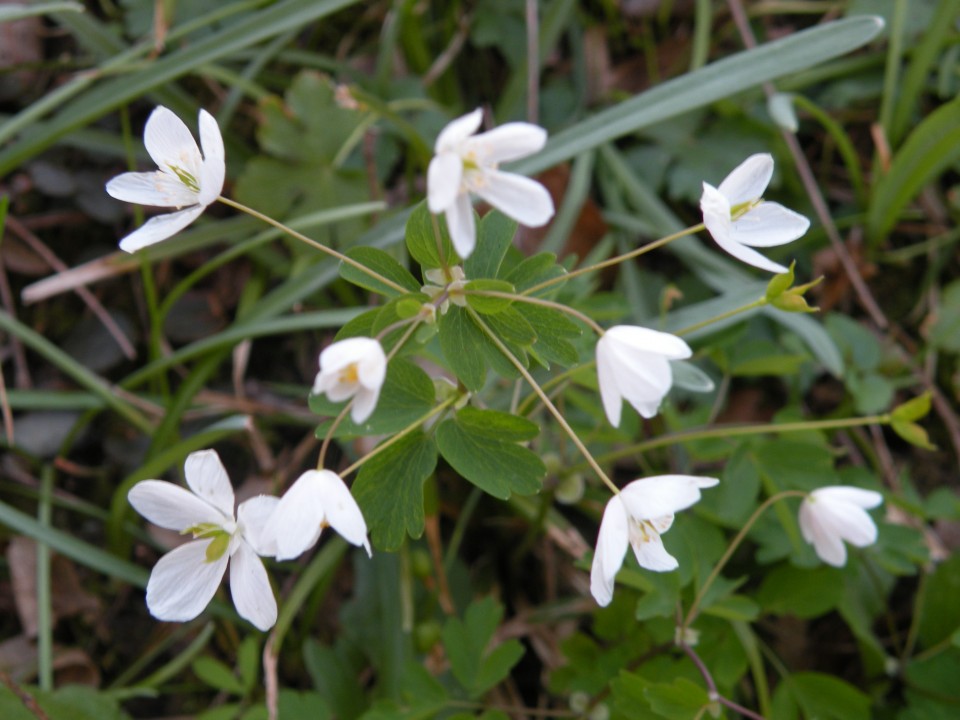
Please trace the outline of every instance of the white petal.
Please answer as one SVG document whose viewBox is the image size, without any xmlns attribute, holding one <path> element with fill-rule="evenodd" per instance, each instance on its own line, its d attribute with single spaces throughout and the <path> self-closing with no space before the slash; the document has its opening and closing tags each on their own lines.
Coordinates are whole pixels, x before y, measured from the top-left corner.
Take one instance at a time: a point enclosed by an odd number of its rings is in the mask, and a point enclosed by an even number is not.
<svg viewBox="0 0 960 720">
<path fill-rule="evenodd" d="M 668 362 L 664 357 L 648 353 L 634 352 L 630 358 L 619 357 L 617 382 L 619 391 L 627 402 L 644 418 L 652 418 L 657 414 L 661 402 L 672 386 L 672 373 Z"/>
<path fill-rule="evenodd" d="M 460 258 L 465 260 L 472 253 L 476 243 L 476 231 L 473 210 L 468 195 L 464 193 L 458 195 L 454 203 L 446 209 L 445 215 L 452 244 Z"/>
<path fill-rule="evenodd" d="M 685 359 L 691 357 L 692 351 L 685 341 L 674 335 L 638 326 L 619 325 L 613 327 L 606 331 L 604 337 L 609 335 L 616 345 L 624 345 L 637 350 L 654 353 L 670 359 Z"/>
<path fill-rule="evenodd" d="M 148 152 L 156 164 L 162 169 L 179 168 L 191 174 L 199 182 L 199 173 L 202 162 L 200 151 L 192 134 L 183 121 L 167 108 L 159 105 L 150 115 L 144 128 L 144 143 Z"/>
<path fill-rule="evenodd" d="M 110 180 L 106 186 L 107 193 L 121 201 L 151 206 L 179 208 L 196 205 L 198 195 L 175 178 L 163 172 L 137 173 L 131 172 L 122 174 Z"/>
<path fill-rule="evenodd" d="M 799 522 L 804 539 L 814 545 L 815 552 L 825 562 L 836 567 L 842 567 L 846 561 L 846 549 L 839 535 L 829 527 L 829 521 L 825 522 L 824 516 L 816 511 L 814 506 L 805 499 L 801 506 L 799 516 Z"/>
<path fill-rule="evenodd" d="M 701 498 L 700 489 L 714 486 L 720 482 L 715 478 L 681 475 L 662 475 L 634 481 L 625 486 L 620 492 L 620 496 L 631 517 L 637 520 L 649 520 L 673 514 L 696 503 Z"/>
<path fill-rule="evenodd" d="M 314 545 L 320 537 L 324 520 L 323 499 L 315 479 L 318 471 L 307 471 L 291 486 L 280 500 L 265 528 L 260 539 L 261 544 L 272 547 L 275 542 L 277 560 L 285 560 L 297 557 Z"/>
<path fill-rule="evenodd" d="M 732 207 L 734 206 L 761 198 L 769 183 L 773 173 L 774 163 L 772 156 L 764 153 L 752 155 L 731 172 L 723 181 L 718 189 L 727 199 Z"/>
<path fill-rule="evenodd" d="M 351 411 L 351 418 L 355 424 L 360 424 L 366 421 L 372 414 L 376 407 L 380 391 L 380 387 L 369 389 L 361 387 L 356 393 Z"/>
<path fill-rule="evenodd" d="M 201 175 L 198 179 L 200 188 L 199 203 L 206 206 L 215 201 L 222 191 L 225 178 L 225 151 L 221 133 L 214 117 L 205 110 L 201 110 L 199 116 L 199 126 L 200 138 L 204 157 L 201 169 Z"/>
<path fill-rule="evenodd" d="M 164 555 L 155 566 L 148 581 L 146 596 L 148 608 L 154 617 L 168 621 L 188 621 L 196 617 L 206 608 L 216 591 L 224 574 L 230 556 L 225 553 L 213 563 L 206 561 L 206 549 L 211 541 L 199 540 L 187 543 Z"/>
<path fill-rule="evenodd" d="M 208 502 L 230 518 L 234 518 L 235 497 L 231 483 L 226 471 L 215 450 L 204 450 L 190 453 L 185 460 L 184 471 L 186 482 L 196 495 Z"/>
<path fill-rule="evenodd" d="M 478 130 L 483 118 L 482 108 L 478 108 L 472 112 L 458 118 L 449 123 L 439 134 L 435 144 L 435 153 L 440 154 L 446 152 L 457 152 L 461 143 L 468 137 Z"/>
<path fill-rule="evenodd" d="M 475 149 L 482 161 L 496 164 L 524 157 L 539 151 L 545 145 L 547 138 L 547 132 L 539 126 L 523 122 L 511 122 L 476 136 L 466 141 L 466 150 Z"/>
<path fill-rule="evenodd" d="M 253 549 L 242 541 L 230 561 L 230 588 L 234 604 L 240 616 L 249 621 L 261 631 L 267 631 L 275 624 L 277 617 L 277 605 L 265 567 Z"/>
<path fill-rule="evenodd" d="M 435 156 L 431 161 L 428 167 L 427 186 L 427 198 L 429 211 L 436 214 L 444 211 L 454 203 L 461 190 L 463 163 L 459 155 L 452 153 L 444 153 Z"/>
<path fill-rule="evenodd" d="M 380 344 L 377 340 L 370 339 L 370 344 L 366 345 L 364 352 L 357 365 L 359 383 L 365 388 L 378 391 L 383 384 L 385 379 L 387 364 L 386 356 Z"/>
<path fill-rule="evenodd" d="M 351 544 L 364 547 L 370 556 L 371 551 L 367 536 L 367 527 L 362 514 L 355 500 L 346 485 L 338 475 L 328 470 L 315 471 L 315 482 L 323 499 L 324 514 L 327 523 Z"/>
<path fill-rule="evenodd" d="M 539 227 L 547 223 L 554 214 L 554 206 L 551 196 L 544 186 L 535 180 L 516 174 L 493 170 L 483 172 L 484 182 L 471 188 L 483 199 L 498 210 L 522 224 L 531 227 Z"/>
<path fill-rule="evenodd" d="M 142 226 L 132 233 L 126 236 L 120 243 L 120 249 L 131 253 L 169 238 L 192 223 L 203 211 L 203 206 L 196 205 L 174 213 L 158 215 L 151 218 Z"/>
<path fill-rule="evenodd" d="M 782 245 L 794 241 L 807 232 L 810 223 L 807 218 L 774 202 L 762 202 L 732 223 L 731 232 L 731 239 L 736 242 L 754 247 L 769 247 Z"/>
<path fill-rule="evenodd" d="M 679 565 L 677 560 L 666 551 L 661 538 L 656 532 L 648 528 L 647 533 L 643 540 L 631 543 L 635 555 L 639 565 L 646 569 L 658 572 L 668 572 L 676 569 Z"/>
<path fill-rule="evenodd" d="M 267 524 L 275 511 L 279 502 L 279 498 L 265 495 L 260 495 L 249 499 L 240 504 L 237 510 L 237 521 L 242 530 L 243 539 L 261 556 L 274 556 L 276 552 L 275 539 L 269 543 L 265 542 L 264 532 Z"/>
<path fill-rule="evenodd" d="M 814 491 L 810 494 L 829 503 L 848 503 L 863 508 L 871 508 L 879 506 L 883 501 L 883 497 L 881 493 L 874 491 L 848 486 L 825 486 Z"/>
<path fill-rule="evenodd" d="M 128 500 L 137 512 L 156 525 L 181 532 L 200 523 L 210 523 L 220 526 L 227 520 L 232 519 L 232 513 L 227 517 L 216 508 L 183 487 L 165 481 L 153 480 L 145 480 L 137 483 L 128 493 Z"/>
<path fill-rule="evenodd" d="M 385 359 L 382 347 L 377 340 L 367 337 L 354 337 L 336 342 L 328 346 L 320 353 L 319 360 L 321 371 L 332 372 L 337 372 L 352 364 L 361 362 L 368 358 Z"/>
<path fill-rule="evenodd" d="M 772 261 L 746 245 L 741 244 L 732 239 L 731 234 L 723 238 L 715 234 L 713 236 L 718 245 L 726 252 L 740 261 L 752 266 L 775 273 L 780 274 L 788 272 L 788 268 Z"/>
<path fill-rule="evenodd" d="M 619 390 L 616 376 L 617 372 L 610 345 L 614 340 L 608 339 L 606 332 L 597 343 L 596 354 L 596 359 L 599 389 L 604 410 L 609 421 L 613 427 L 619 427 L 622 409 L 622 396 Z"/>
<path fill-rule="evenodd" d="M 628 520 L 625 508 L 617 494 L 608 502 L 601 521 L 596 548 L 591 569 L 591 593 L 599 605 L 604 606 L 608 605 L 612 599 L 615 577 L 621 566 L 628 546 Z"/>
<path fill-rule="evenodd" d="M 731 208 L 727 198 L 718 190 L 704 181 L 700 205 L 703 216 L 704 225 L 718 244 L 729 241 L 732 230 Z"/>
</svg>

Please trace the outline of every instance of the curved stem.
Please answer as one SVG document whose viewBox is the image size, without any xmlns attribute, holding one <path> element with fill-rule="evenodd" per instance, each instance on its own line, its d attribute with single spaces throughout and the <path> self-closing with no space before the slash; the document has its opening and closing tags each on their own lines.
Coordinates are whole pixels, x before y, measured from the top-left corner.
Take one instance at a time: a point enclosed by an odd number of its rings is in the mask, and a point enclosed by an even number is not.
<svg viewBox="0 0 960 720">
<path fill-rule="evenodd" d="M 626 261 L 647 253 L 655 249 L 662 247 L 675 240 L 704 230 L 705 226 L 701 223 L 661 238 L 634 250 L 595 264 L 574 270 L 560 276 L 542 282 L 523 291 L 523 295 L 529 295 L 545 288 L 583 274 L 600 270 Z"/>
<path fill-rule="evenodd" d="M 777 424 L 764 423 L 747 425 L 720 425 L 709 429 L 691 430 L 668 434 L 599 456 L 600 460 L 606 462 L 620 459 L 661 447 L 704 439 L 733 437 L 773 433 L 799 432 L 813 430 L 832 430 L 876 424 L 884 425 L 890 422 L 890 414 L 884 414 L 858 418 L 845 418 L 833 420 L 805 421 Z"/>
<path fill-rule="evenodd" d="M 403 294 L 409 292 L 406 288 L 383 276 L 359 262 L 336 250 L 316 241 L 280 222 L 254 209 L 220 195 L 217 199 L 228 206 L 252 216 L 272 226 L 296 239 L 337 259 L 363 272 L 375 280 Z"/>
<path fill-rule="evenodd" d="M 601 337 L 605 331 L 597 322 L 585 314 L 565 304 L 540 298 L 535 298 L 520 294 L 495 291 L 465 290 L 463 294 L 508 299 L 519 302 L 536 305 L 558 310 L 577 319 L 591 327 Z"/>
<path fill-rule="evenodd" d="M 459 399 L 459 396 L 454 395 L 441 403 L 384 442 L 379 445 L 366 455 L 362 457 L 340 473 L 340 477 L 345 477 L 359 468 L 366 462 L 394 444 L 438 414 L 445 410 Z"/>
<path fill-rule="evenodd" d="M 756 308 L 763 307 L 768 304 L 767 298 L 765 296 L 747 304 L 720 314 L 676 331 L 672 333 L 680 337 L 713 324 Z"/>
<path fill-rule="evenodd" d="M 763 512 L 776 502 L 787 497 L 805 497 L 807 493 L 794 490 L 786 490 L 770 497 L 756 509 L 738 533 L 701 587 L 681 625 L 680 636 L 682 637 L 696 617 L 699 611 L 699 607 L 707 592 L 719 575 L 721 571 Z"/>
<path fill-rule="evenodd" d="M 467 311 L 473 320 L 498 348 L 503 355 L 512 363 L 540 398 L 541 400 L 573 442 L 598 476 L 611 490 L 615 494 L 619 494 L 619 489 L 602 469 L 575 432 L 526 368 L 512 353 L 474 310 L 468 307 Z"/>
<path fill-rule="evenodd" d="M 387 364 L 392 359 L 406 342 L 419 325 L 421 319 L 417 317 L 410 320 L 401 321 L 384 329 L 377 337 L 378 342 L 385 335 L 393 329 L 404 324 L 411 325 L 386 356 Z M 344 419 L 347 413 L 352 407 L 354 399 L 351 398 L 344 408 L 340 411 L 324 438 L 318 457 L 317 470 L 323 469 L 326 454 L 335 432 Z"/>
</svg>

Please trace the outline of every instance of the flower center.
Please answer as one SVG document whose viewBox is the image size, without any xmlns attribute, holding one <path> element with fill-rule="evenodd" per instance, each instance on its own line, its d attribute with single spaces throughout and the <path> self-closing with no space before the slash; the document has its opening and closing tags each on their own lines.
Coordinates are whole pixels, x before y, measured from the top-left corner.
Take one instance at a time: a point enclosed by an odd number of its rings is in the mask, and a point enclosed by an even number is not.
<svg viewBox="0 0 960 720">
<path fill-rule="evenodd" d="M 351 363 L 339 371 L 338 378 L 340 383 L 345 384 L 356 384 L 359 379 L 359 375 L 357 363 Z"/>
<path fill-rule="evenodd" d="M 183 168 L 178 166 L 169 165 L 168 167 L 186 187 L 194 192 L 199 192 L 200 189 L 198 180 L 189 172 Z"/>
<path fill-rule="evenodd" d="M 736 220 L 745 215 L 763 202 L 763 198 L 757 198 L 731 207 L 731 219 Z"/>
<path fill-rule="evenodd" d="M 201 523 L 185 529 L 181 534 L 190 534 L 197 539 L 203 539 L 210 538 L 211 541 L 205 551 L 206 562 L 214 562 L 220 559 L 228 550 L 235 525 L 231 529 L 212 523 Z"/>
</svg>

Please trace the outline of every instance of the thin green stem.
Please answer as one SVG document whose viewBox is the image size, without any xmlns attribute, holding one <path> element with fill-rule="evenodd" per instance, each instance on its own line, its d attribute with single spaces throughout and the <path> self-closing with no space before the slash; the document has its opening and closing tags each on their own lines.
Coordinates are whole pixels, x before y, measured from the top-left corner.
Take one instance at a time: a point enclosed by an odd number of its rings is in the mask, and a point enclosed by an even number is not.
<svg viewBox="0 0 960 720">
<path fill-rule="evenodd" d="M 340 477 L 345 477 L 355 471 L 368 461 L 402 439 L 435 416 L 441 413 L 458 400 L 459 396 L 454 395 L 441 403 L 403 429 L 388 440 L 380 444 L 369 453 L 358 460 L 340 473 Z"/>
<path fill-rule="evenodd" d="M 350 400 L 337 416 L 330 428 L 326 434 L 318 456 L 317 470 L 324 468 L 326 454 L 335 432 L 344 419 L 347 413 L 352 407 L 355 398 L 351 398 Z M 376 337 L 378 341 L 391 330 L 404 324 L 411 324 L 407 330 L 386 356 L 386 364 L 395 356 L 419 325 L 421 319 L 417 317 L 410 320 L 404 320 L 386 328 Z"/>
<path fill-rule="evenodd" d="M 600 336 L 604 335 L 605 330 L 589 316 L 565 304 L 540 298 L 531 297 L 521 294 L 482 290 L 465 290 L 463 294 L 508 299 L 558 310 L 575 318 L 588 325 Z"/>
<path fill-rule="evenodd" d="M 613 461 L 658 448 L 682 443 L 714 438 L 724 438 L 766 434 L 774 434 L 809 431 L 832 430 L 876 424 L 880 425 L 889 424 L 890 414 L 883 414 L 859 418 L 845 418 L 833 420 L 807 421 L 777 424 L 764 423 L 745 425 L 722 425 L 707 429 L 697 429 L 668 434 L 602 455 L 598 459 L 603 462 Z"/>
<path fill-rule="evenodd" d="M 786 490 L 770 497 L 756 509 L 738 533 L 701 587 L 681 625 L 681 638 L 697 616 L 700 605 L 709 589 L 715 581 L 724 567 L 763 512 L 776 502 L 787 497 L 805 497 L 807 493 L 794 490 Z"/>
<path fill-rule="evenodd" d="M 51 580 L 51 562 L 50 547 L 45 542 L 37 541 L 36 546 L 37 618 L 38 632 L 38 671 L 40 688 L 45 691 L 52 691 L 54 684 L 53 659 L 53 622 Z M 38 515 L 39 524 L 45 529 L 50 527 L 51 519 L 54 472 L 52 465 L 45 465 L 42 471 Z"/>
<path fill-rule="evenodd" d="M 503 355 L 512 363 L 531 387 L 580 451 L 582 455 L 598 476 L 611 490 L 615 494 L 619 494 L 619 489 L 605 473 L 581 440 L 530 373 L 475 311 L 468 307 L 467 311 L 474 321 L 498 348 Z"/>
<path fill-rule="evenodd" d="M 445 257 L 442 239 L 442 232 L 439 225 L 438 215 L 431 213 L 431 221 L 435 239 L 437 246 L 438 257 L 445 276 L 449 276 L 449 267 Z"/>
<path fill-rule="evenodd" d="M 361 263 L 336 250 L 316 241 L 280 222 L 254 209 L 223 196 L 216 198 L 221 202 L 231 207 L 254 217 L 280 230 L 294 238 L 355 268 L 381 283 L 403 294 L 407 293 L 407 289 L 374 271 Z"/>
<path fill-rule="evenodd" d="M 523 295 L 528 295 L 558 283 L 563 282 L 580 275 L 604 269 L 637 257 L 664 246 L 675 240 L 705 230 L 703 223 L 696 225 L 666 236 L 634 250 L 595 264 L 573 270 L 565 274 L 542 282 L 523 291 Z"/>
<path fill-rule="evenodd" d="M 713 317 L 683 328 L 673 333 L 678 336 L 683 336 L 718 322 L 738 315 L 753 309 L 763 307 L 768 304 L 767 298 L 764 296 L 743 306 L 730 310 Z"/>
</svg>

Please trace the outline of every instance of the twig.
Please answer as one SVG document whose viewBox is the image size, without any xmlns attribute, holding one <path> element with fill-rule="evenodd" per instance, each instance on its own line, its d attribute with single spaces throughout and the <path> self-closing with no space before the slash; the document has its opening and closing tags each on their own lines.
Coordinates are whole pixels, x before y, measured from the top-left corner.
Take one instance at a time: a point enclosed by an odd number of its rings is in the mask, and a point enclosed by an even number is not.
<svg viewBox="0 0 960 720">
<path fill-rule="evenodd" d="M 789 149 L 801 180 L 834 251 L 839 259 L 855 291 L 860 302 L 878 328 L 884 329 L 888 327 L 889 322 L 871 293 L 839 234 L 810 166 L 794 134 L 790 130 L 782 129 L 781 133 Z M 729 8 L 745 46 L 749 49 L 756 47 L 757 43 L 741 0 L 728 0 Z M 768 98 L 775 94 L 776 90 L 772 83 L 766 83 L 762 86 Z"/>
<path fill-rule="evenodd" d="M 526 0 L 527 66 L 527 121 L 534 124 L 538 124 L 539 94 L 539 27 L 538 4 L 537 0 Z"/>
<path fill-rule="evenodd" d="M 137 356 L 134 347 L 110 314 L 86 286 L 79 286 L 75 290 L 78 295 L 88 306 L 109 332 L 128 359 L 133 359 Z M 69 268 L 33 233 L 20 221 L 12 215 L 8 215 L 7 222 L 11 230 L 54 270 L 58 272 L 65 272 Z"/>
</svg>

